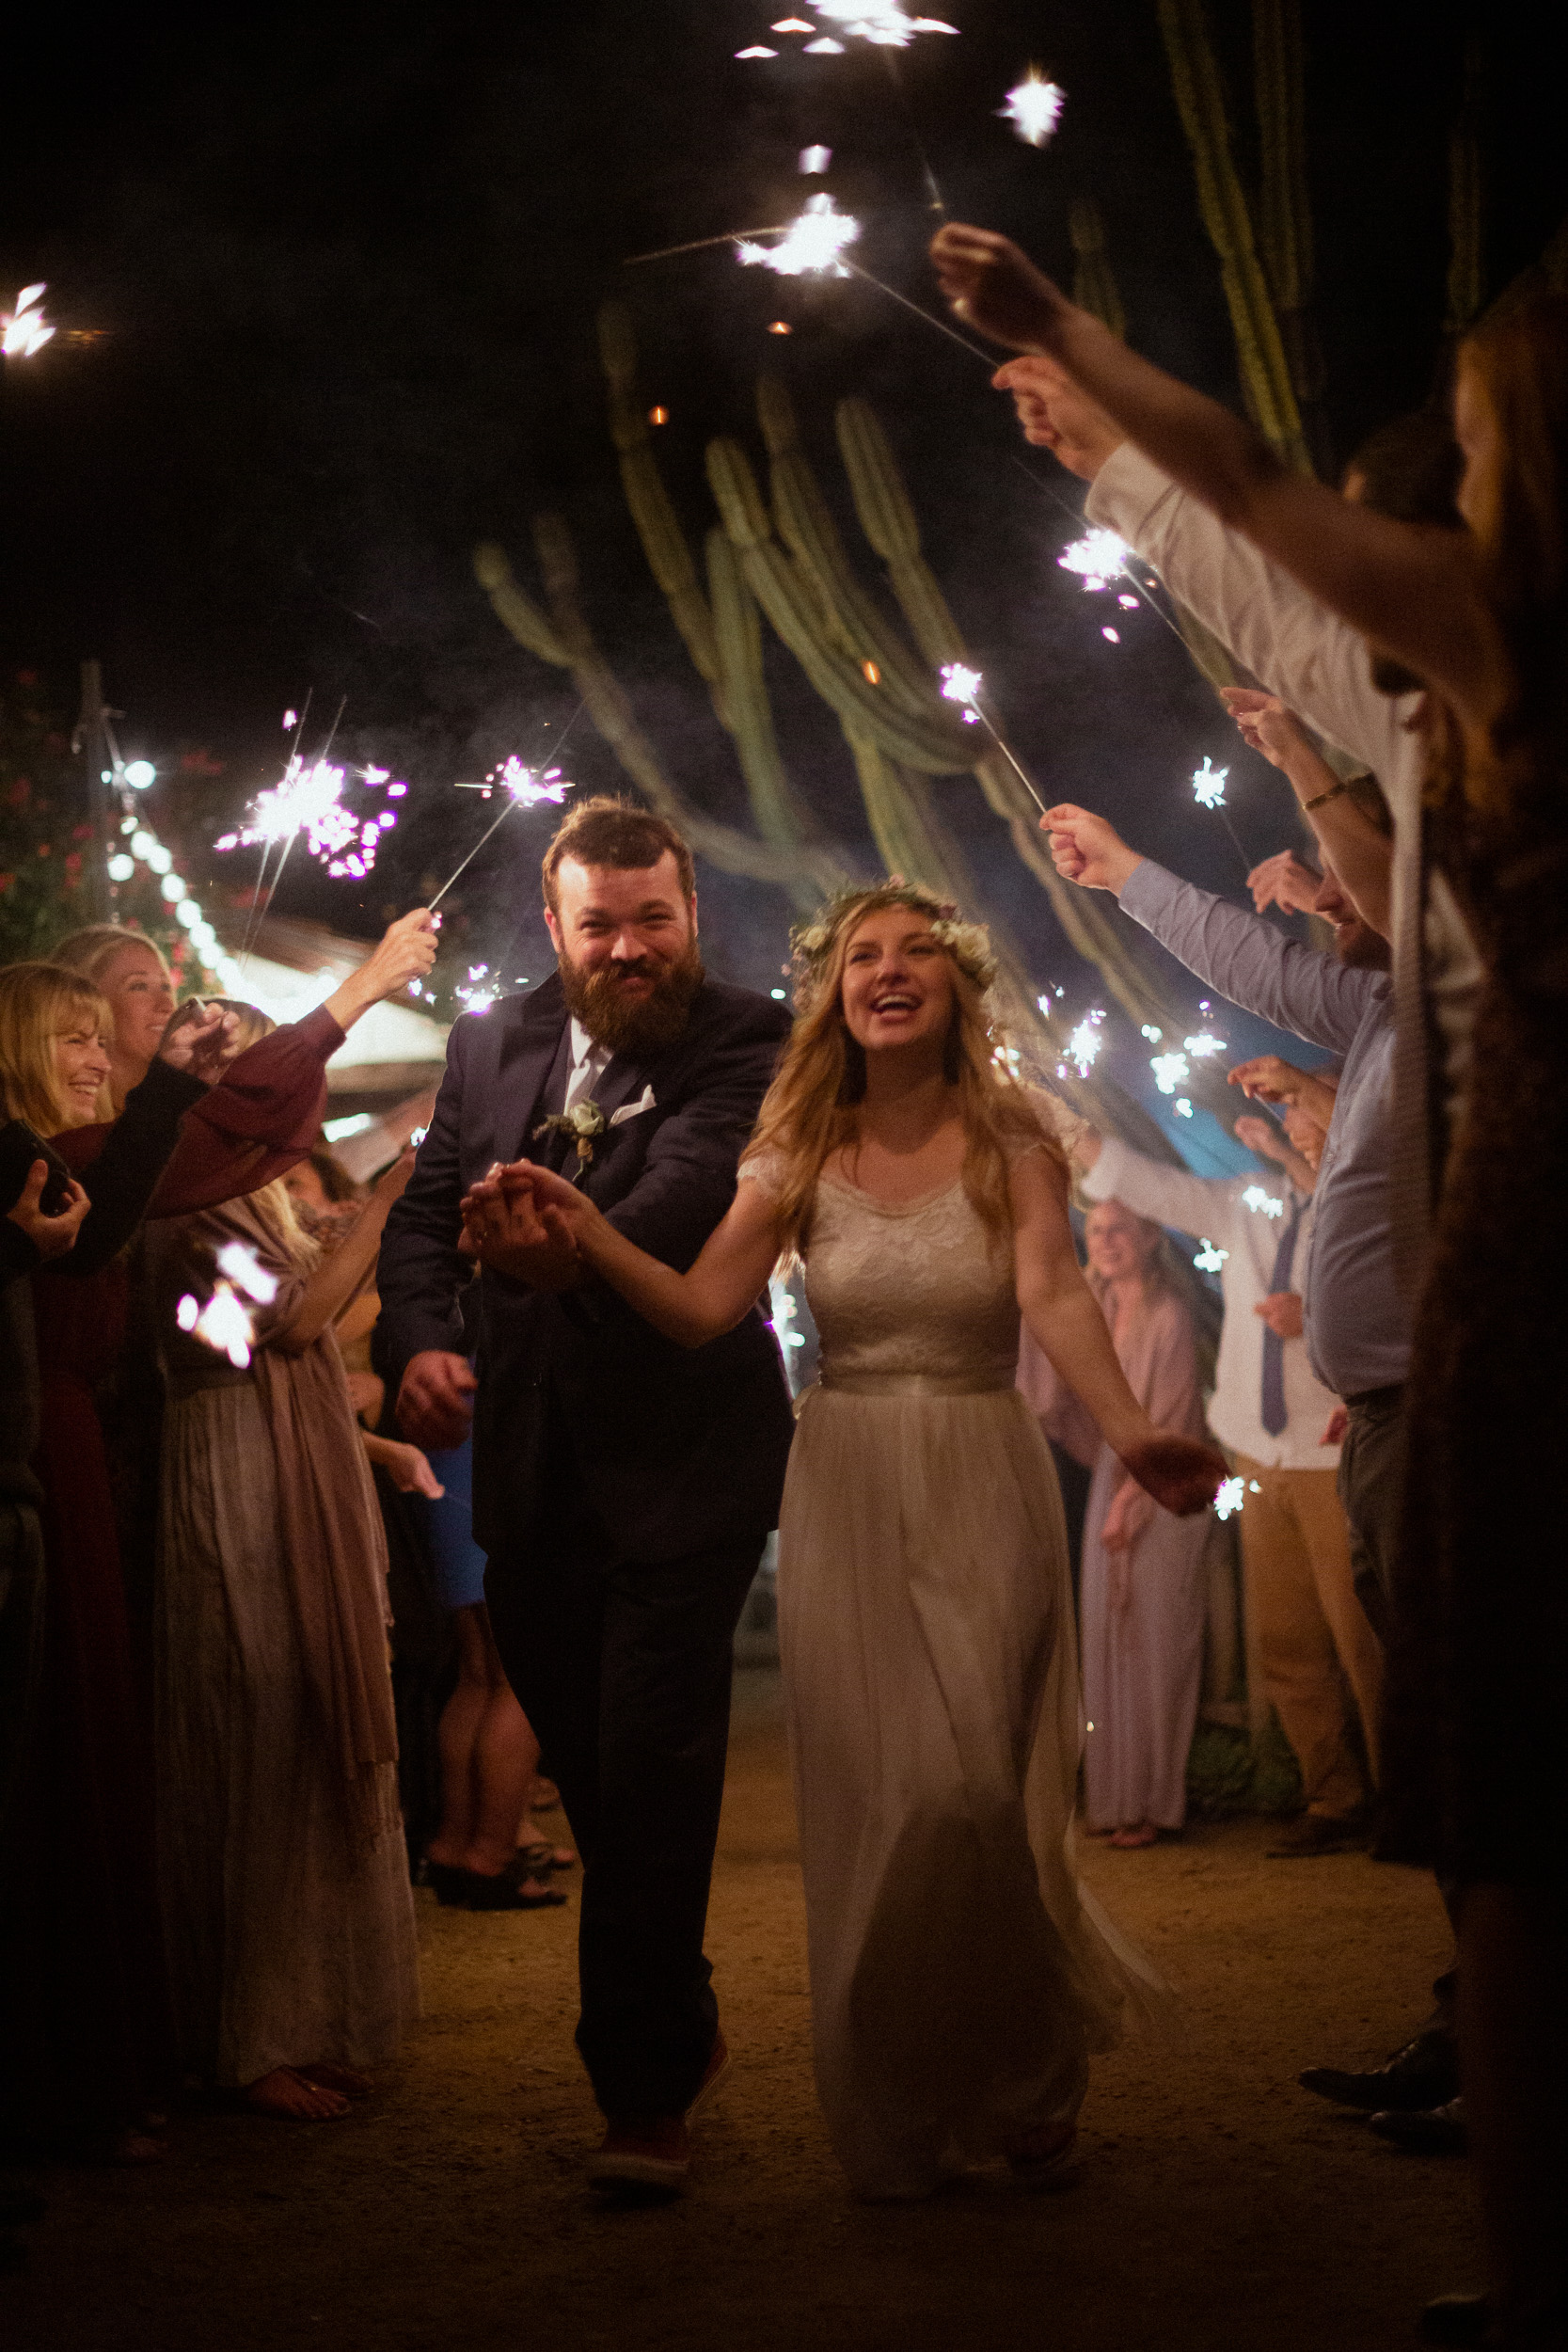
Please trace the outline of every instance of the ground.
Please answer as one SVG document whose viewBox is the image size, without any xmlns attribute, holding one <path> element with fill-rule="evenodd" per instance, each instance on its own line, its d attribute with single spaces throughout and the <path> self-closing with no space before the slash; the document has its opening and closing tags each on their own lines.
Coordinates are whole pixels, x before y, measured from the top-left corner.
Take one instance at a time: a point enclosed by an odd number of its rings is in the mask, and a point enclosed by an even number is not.
<svg viewBox="0 0 1568 2352">
<path fill-rule="evenodd" d="M 1134 2043 L 1097 2064 L 1084 2121 L 1082 2185 L 1042 2199 L 982 2178 L 919 2207 L 860 2207 L 845 2192 L 812 2095 L 802 1905 L 775 1676 L 742 1673 L 708 1942 L 736 2066 L 705 2121 L 690 2194 L 671 2209 L 604 2212 L 579 2178 L 595 2119 L 572 2047 L 575 1910 L 480 1917 L 419 1900 L 427 2016 L 372 2101 L 341 2124 L 303 2126 L 204 2111 L 176 2120 L 167 2162 L 144 2171 L 52 2173 L 28 2271 L 0 2287 L 13 2352 L 261 2352 L 313 2343 L 343 2352 L 626 2347 L 628 2352 L 941 2351 L 1070 2345 L 1074 2352 L 1135 2352 L 1144 2345 L 1324 2352 L 1408 2344 L 1420 2300 L 1479 2280 L 1471 2185 L 1464 2166 L 1405 2159 L 1293 2084 L 1302 2064 L 1376 2060 L 1418 2015 L 1447 1943 L 1431 1881 L 1355 1856 L 1269 1864 L 1266 1824 L 1203 1825 L 1150 1853 L 1087 1851 L 1085 1876 L 1182 1994 L 1186 2032 L 1177 2048 Z"/>
</svg>

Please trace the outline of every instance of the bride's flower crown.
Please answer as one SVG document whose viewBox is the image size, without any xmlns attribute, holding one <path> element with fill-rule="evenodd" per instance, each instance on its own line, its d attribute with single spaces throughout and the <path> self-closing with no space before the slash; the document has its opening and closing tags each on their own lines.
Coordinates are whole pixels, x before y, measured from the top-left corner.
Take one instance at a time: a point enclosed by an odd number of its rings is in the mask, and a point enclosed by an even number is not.
<svg viewBox="0 0 1568 2352">
<path fill-rule="evenodd" d="M 804 1010 L 825 973 L 832 947 L 847 924 L 888 908 L 902 907 L 926 918 L 933 936 L 977 989 L 988 992 L 996 978 L 998 964 L 986 926 L 961 921 L 958 907 L 927 888 L 894 875 L 885 884 L 847 889 L 832 898 L 813 921 L 791 930 L 792 970 L 798 1007 Z"/>
</svg>

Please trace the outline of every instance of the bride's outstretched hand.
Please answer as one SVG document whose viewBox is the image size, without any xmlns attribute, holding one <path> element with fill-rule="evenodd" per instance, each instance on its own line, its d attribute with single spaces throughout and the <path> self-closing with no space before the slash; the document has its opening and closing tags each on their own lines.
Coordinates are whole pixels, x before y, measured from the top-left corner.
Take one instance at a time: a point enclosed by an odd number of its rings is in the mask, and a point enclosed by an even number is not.
<svg viewBox="0 0 1568 2352">
<path fill-rule="evenodd" d="M 1159 1430 L 1153 1436 L 1130 1449 L 1121 1456 L 1128 1470 L 1160 1505 L 1177 1516 L 1191 1516 L 1206 1508 L 1230 1474 L 1227 1460 L 1211 1443 Z"/>
<path fill-rule="evenodd" d="M 998 342 L 1023 350 L 1047 347 L 1052 325 L 1069 306 L 1059 289 L 1009 239 L 996 233 L 950 221 L 937 233 L 930 249 L 939 283 L 956 313 Z"/>
</svg>

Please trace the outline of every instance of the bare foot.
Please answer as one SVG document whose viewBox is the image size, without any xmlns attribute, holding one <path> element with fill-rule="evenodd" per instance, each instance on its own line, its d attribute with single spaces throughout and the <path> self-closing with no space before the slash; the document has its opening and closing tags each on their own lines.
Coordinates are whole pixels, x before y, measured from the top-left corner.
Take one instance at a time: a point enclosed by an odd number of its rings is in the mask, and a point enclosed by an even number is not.
<svg viewBox="0 0 1568 2352">
<path fill-rule="evenodd" d="M 571 1868 L 578 1857 L 570 1846 L 552 1844 L 531 1813 L 526 1813 L 518 1828 L 516 1838 L 517 1851 L 527 1857 L 530 1867 L 540 1871 Z"/>
<path fill-rule="evenodd" d="M 319 2062 L 300 2066 L 293 2071 L 309 2082 L 325 2089 L 341 2093 L 351 2100 L 371 2097 L 374 2087 L 370 2077 L 357 2071 L 330 2062 Z"/>
<path fill-rule="evenodd" d="M 348 2113 L 348 2100 L 340 2091 L 308 2081 L 303 2074 L 290 2068 L 277 2068 L 242 2089 L 241 2096 L 245 2105 L 258 2112 L 289 2120 L 338 2120 Z"/>
<path fill-rule="evenodd" d="M 1159 1832 L 1156 1826 L 1147 1821 L 1118 1829 L 1112 1836 L 1109 1841 L 1113 1847 L 1123 1851 L 1141 1850 L 1154 1846 L 1158 1842 Z"/>
</svg>

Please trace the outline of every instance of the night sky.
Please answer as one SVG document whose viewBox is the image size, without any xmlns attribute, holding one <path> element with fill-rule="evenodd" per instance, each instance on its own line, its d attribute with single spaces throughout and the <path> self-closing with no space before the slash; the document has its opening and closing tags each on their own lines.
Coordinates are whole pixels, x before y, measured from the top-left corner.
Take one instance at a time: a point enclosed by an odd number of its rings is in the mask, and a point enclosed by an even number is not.
<svg viewBox="0 0 1568 2352">
<path fill-rule="evenodd" d="M 757 372 L 784 374 L 851 547 L 861 546 L 832 437 L 833 402 L 853 390 L 876 404 L 901 459 L 934 564 L 1018 745 L 1048 792 L 1102 809 L 1137 843 L 1212 888 L 1237 891 L 1237 855 L 1185 785 L 1203 752 L 1230 764 L 1235 822 L 1256 857 L 1294 837 L 1284 782 L 1239 748 L 1209 691 L 1159 620 L 1086 596 L 1054 561 L 1072 524 L 1011 462 L 1022 446 L 982 366 L 865 285 L 790 286 L 717 251 L 625 271 L 627 255 L 791 215 L 804 191 L 795 156 L 809 140 L 835 150 L 829 185 L 866 225 L 858 259 L 933 309 L 916 125 L 952 214 L 1008 230 L 1070 283 L 1068 203 L 1096 198 L 1135 344 L 1221 399 L 1238 400 L 1229 327 L 1150 0 L 950 6 L 961 39 L 925 38 L 902 56 L 907 113 L 875 52 L 742 65 L 732 52 L 768 35 L 768 0 L 507 6 L 35 11 L 8 28 L 0 296 L 41 278 L 58 326 L 104 330 L 93 343 L 56 342 L 0 384 L 0 488 L 10 551 L 0 596 L 0 655 L 40 671 L 69 715 L 83 655 L 100 656 L 126 752 L 159 762 L 154 818 L 205 883 L 245 879 L 202 848 L 277 771 L 282 711 L 309 694 L 323 723 L 346 697 L 340 749 L 410 777 L 409 815 L 362 892 L 295 861 L 277 906 L 366 934 L 441 877 L 483 827 L 482 803 L 449 788 L 514 750 L 532 757 L 574 710 L 570 682 L 512 644 L 472 581 L 473 542 L 499 538 L 531 585 L 530 516 L 555 508 L 576 533 L 592 623 L 670 768 L 705 809 L 747 822 L 740 774 L 645 565 L 623 503 L 606 423 L 594 315 L 608 292 L 634 310 L 647 399 L 670 410 L 657 451 L 695 546 L 712 519 L 702 453 L 712 433 L 755 434 Z M 1565 207 L 1559 88 L 1530 52 L 1531 10 L 1312 3 L 1307 9 L 1319 326 L 1337 462 L 1378 421 L 1430 396 L 1442 361 L 1448 154 L 1468 32 L 1486 37 L 1481 108 L 1489 292 L 1537 256 Z M 942 787 L 989 900 L 1026 943 L 1037 976 L 1085 1005 L 1103 999 L 968 781 Z M 535 875 L 545 819 L 517 816 L 485 853 L 464 902 L 470 942 L 534 978 L 546 968 Z M 838 727 L 775 644 L 768 670 L 794 776 L 831 834 L 873 862 Z M 704 872 L 705 943 L 715 970 L 774 985 L 790 913 L 778 892 Z M 1021 146 L 994 112 L 1031 58 L 1069 91 L 1062 131 L 1044 153 Z M 1212 6 L 1243 169 L 1254 159 L 1248 8 Z M 582 789 L 626 787 L 612 755 L 582 722 L 565 763 Z M 1076 506 L 1082 489 L 1035 453 L 1037 480 Z M 180 776 L 180 755 L 202 749 L 225 764 L 220 777 Z M 1158 1101 L 1124 1040 L 1127 1080 L 1150 1109 Z"/>
</svg>

